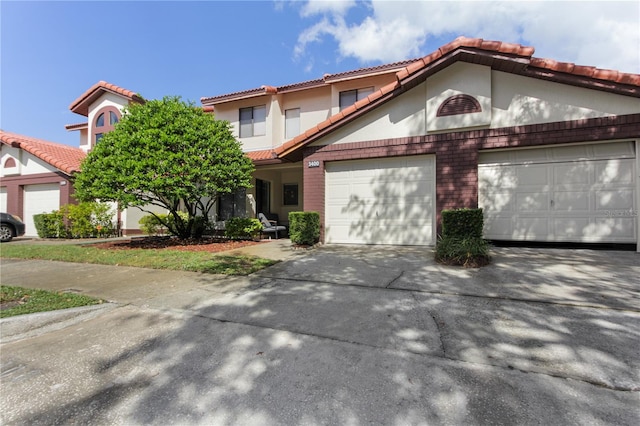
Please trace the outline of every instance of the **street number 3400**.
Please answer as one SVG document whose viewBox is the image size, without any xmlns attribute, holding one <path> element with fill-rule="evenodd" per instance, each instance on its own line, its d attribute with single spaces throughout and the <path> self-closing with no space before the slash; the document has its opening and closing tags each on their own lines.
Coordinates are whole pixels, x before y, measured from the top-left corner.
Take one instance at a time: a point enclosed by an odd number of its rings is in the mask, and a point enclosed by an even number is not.
<svg viewBox="0 0 640 426">
<path fill-rule="evenodd" d="M 318 160 L 314 160 L 312 161 L 308 161 L 308 168 L 312 168 L 319 167 L 320 165 L 320 161 Z"/>
</svg>

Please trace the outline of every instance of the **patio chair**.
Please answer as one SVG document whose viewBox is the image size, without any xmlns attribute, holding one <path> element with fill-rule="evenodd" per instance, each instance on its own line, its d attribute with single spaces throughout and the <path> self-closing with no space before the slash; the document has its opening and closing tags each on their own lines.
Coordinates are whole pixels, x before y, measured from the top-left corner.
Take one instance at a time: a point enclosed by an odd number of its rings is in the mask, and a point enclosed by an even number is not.
<svg viewBox="0 0 640 426">
<path fill-rule="evenodd" d="M 274 233 L 277 240 L 279 237 L 278 232 L 286 231 L 288 229 L 284 226 L 277 224 L 277 221 L 267 219 L 264 213 L 259 213 L 258 218 L 263 226 L 262 233 L 266 234 L 269 233 Z"/>
</svg>

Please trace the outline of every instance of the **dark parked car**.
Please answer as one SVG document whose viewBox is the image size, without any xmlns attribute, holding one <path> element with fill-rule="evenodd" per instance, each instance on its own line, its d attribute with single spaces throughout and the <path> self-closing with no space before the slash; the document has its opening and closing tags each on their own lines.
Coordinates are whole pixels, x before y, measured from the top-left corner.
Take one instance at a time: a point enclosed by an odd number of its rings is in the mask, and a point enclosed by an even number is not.
<svg viewBox="0 0 640 426">
<path fill-rule="evenodd" d="M 19 217 L 17 216 L 6 213 L 0 213 L 0 242 L 7 242 L 12 240 L 12 238 L 24 235 L 25 231 L 25 225 Z"/>
</svg>

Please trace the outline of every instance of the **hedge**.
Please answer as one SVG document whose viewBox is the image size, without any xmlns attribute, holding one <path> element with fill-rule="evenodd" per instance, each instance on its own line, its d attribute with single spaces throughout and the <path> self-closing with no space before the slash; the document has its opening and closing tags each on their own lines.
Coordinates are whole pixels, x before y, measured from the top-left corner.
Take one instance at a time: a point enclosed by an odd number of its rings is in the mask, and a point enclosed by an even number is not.
<svg viewBox="0 0 640 426">
<path fill-rule="evenodd" d="M 319 241 L 320 233 L 320 216 L 318 212 L 290 212 L 288 216 L 289 220 L 289 236 L 292 243 L 303 245 L 313 245 Z"/>
</svg>

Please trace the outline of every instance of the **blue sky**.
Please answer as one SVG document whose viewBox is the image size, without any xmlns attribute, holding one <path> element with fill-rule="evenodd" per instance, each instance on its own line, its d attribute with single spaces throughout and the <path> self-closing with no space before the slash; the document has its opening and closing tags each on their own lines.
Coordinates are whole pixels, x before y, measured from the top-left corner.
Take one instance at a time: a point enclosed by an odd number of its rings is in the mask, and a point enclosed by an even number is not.
<svg viewBox="0 0 640 426">
<path fill-rule="evenodd" d="M 64 130 L 65 125 L 84 121 L 84 117 L 71 113 L 67 107 L 96 81 L 104 80 L 138 93 L 147 99 L 176 94 L 199 105 L 200 98 L 268 85 L 278 86 L 318 78 L 327 73 L 332 73 L 422 56 L 461 35 L 526 44 L 536 48 L 535 56 L 640 74 L 640 2 L 570 1 L 566 2 L 396 1 L 198 1 L 194 2 L 108 1 L 0 1 L 0 126 L 3 130 L 77 146 L 78 134 Z"/>
</svg>

